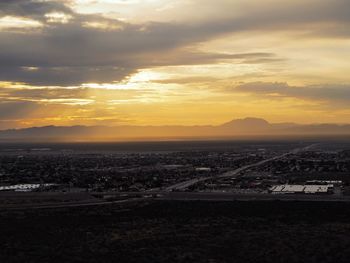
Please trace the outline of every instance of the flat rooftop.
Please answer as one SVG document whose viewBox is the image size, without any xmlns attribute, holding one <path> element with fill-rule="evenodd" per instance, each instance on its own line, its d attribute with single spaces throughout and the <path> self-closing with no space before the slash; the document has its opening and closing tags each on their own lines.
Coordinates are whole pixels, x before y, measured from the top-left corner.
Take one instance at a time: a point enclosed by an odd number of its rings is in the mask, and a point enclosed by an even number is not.
<svg viewBox="0 0 350 263">
<path fill-rule="evenodd" d="M 333 186 L 332 184 L 324 185 L 293 185 L 286 184 L 282 185 L 277 185 L 270 188 L 270 191 L 275 194 L 280 193 L 278 194 L 295 193 L 303 193 L 308 194 L 323 193 L 327 193 Z"/>
</svg>

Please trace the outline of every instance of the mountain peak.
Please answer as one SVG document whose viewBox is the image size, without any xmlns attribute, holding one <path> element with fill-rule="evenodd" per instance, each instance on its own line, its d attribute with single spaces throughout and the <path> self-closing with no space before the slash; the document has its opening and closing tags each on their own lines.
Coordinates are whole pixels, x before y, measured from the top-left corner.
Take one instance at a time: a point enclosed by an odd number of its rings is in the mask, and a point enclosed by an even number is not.
<svg viewBox="0 0 350 263">
<path fill-rule="evenodd" d="M 234 119 L 231 121 L 223 124 L 222 126 L 227 126 L 244 127 L 266 127 L 270 125 L 270 123 L 264 119 L 260 118 L 248 117 L 247 118 L 239 119 Z"/>
</svg>

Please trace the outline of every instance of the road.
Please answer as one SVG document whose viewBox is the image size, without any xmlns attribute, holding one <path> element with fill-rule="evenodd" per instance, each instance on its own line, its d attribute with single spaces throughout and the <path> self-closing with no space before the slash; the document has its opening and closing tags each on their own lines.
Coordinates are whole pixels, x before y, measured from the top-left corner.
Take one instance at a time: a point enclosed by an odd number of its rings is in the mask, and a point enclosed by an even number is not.
<svg viewBox="0 0 350 263">
<path fill-rule="evenodd" d="M 92 207 L 109 205 L 116 204 L 130 203 L 144 200 L 146 198 L 140 197 L 130 197 L 130 198 L 122 200 L 110 201 L 104 201 L 103 199 L 99 200 L 98 199 L 94 200 L 87 200 L 75 201 L 56 203 L 36 203 L 20 204 L 0 205 L 0 211 L 3 210 L 15 210 L 38 209 L 50 209 L 69 208 Z"/>
<path fill-rule="evenodd" d="M 327 194 L 323 195 L 319 195 L 293 194 L 240 194 L 224 192 L 168 192 L 156 198 L 156 200 L 191 201 L 294 201 L 333 202 L 350 202 L 350 196 L 329 195 Z"/>
<path fill-rule="evenodd" d="M 200 178 L 196 178 L 186 181 L 175 184 L 166 188 L 166 191 L 171 191 L 178 190 L 178 191 L 186 189 L 189 187 L 198 183 L 214 179 L 230 178 L 234 178 L 242 172 L 248 169 L 257 167 L 267 163 L 273 161 L 283 158 L 291 154 L 295 154 L 300 153 L 300 152 L 309 150 L 316 146 L 318 144 L 313 144 L 302 148 L 298 148 L 286 153 L 267 159 L 252 164 L 246 165 L 235 170 L 224 173 L 220 175 L 204 177 Z"/>
</svg>

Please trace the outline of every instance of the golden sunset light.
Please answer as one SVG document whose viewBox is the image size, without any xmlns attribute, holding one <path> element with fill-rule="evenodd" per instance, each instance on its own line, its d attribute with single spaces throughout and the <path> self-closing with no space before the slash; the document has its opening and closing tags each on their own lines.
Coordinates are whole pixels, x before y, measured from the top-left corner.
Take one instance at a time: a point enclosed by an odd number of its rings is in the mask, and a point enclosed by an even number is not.
<svg viewBox="0 0 350 263">
<path fill-rule="evenodd" d="M 233 119 L 249 117 L 262 118 L 275 123 L 293 122 L 300 123 L 348 123 L 350 119 L 350 77 L 348 73 L 350 61 L 346 55 L 350 53 L 349 26 L 349 2 L 345 0 L 278 1 L 238 0 L 234 1 L 224 0 L 215 1 L 161 0 L 81 0 L 61 1 L 18 0 L 0 2 L 0 56 L 1 60 L 0 85 L 0 129 L 53 125 L 150 125 L 154 126 L 171 125 L 218 125 Z"/>
</svg>

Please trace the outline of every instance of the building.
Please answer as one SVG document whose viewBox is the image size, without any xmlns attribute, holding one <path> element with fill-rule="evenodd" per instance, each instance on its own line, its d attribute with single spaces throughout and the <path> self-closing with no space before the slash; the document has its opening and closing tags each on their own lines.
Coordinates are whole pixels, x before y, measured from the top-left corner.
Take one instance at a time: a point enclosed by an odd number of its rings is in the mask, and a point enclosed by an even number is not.
<svg viewBox="0 0 350 263">
<path fill-rule="evenodd" d="M 40 188 L 41 187 L 47 187 L 55 185 L 53 184 L 15 184 L 17 185 L 1 186 L 0 187 L 0 191 L 12 191 L 25 192 L 29 192 Z"/>
<path fill-rule="evenodd" d="M 333 185 L 332 184 L 322 185 L 290 185 L 286 184 L 284 185 L 278 185 L 274 186 L 269 189 L 269 192 L 273 194 L 325 194 L 332 193 L 333 189 Z"/>
<path fill-rule="evenodd" d="M 335 186 L 340 186 L 344 183 L 342 181 L 336 180 L 309 180 L 311 181 L 306 181 L 306 185 L 324 185 L 331 184 Z"/>
</svg>

